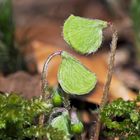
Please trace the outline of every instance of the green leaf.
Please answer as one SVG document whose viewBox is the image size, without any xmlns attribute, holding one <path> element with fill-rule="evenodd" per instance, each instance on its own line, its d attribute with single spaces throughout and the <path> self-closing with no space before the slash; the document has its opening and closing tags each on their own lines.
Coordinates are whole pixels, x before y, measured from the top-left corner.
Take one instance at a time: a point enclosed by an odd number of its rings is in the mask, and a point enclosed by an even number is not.
<svg viewBox="0 0 140 140">
<path fill-rule="evenodd" d="M 68 54 L 69 53 L 63 52 L 62 55 L 62 61 L 59 69 L 58 76 L 58 80 L 62 88 L 66 93 L 79 95 L 83 95 L 88 93 L 95 87 L 97 79 L 95 74 L 91 72 L 86 68 L 77 60 Z"/>
<path fill-rule="evenodd" d="M 102 42 L 102 29 L 106 27 L 107 27 L 107 22 L 100 20 L 95 19 L 95 20 L 88 19 L 79 17 L 77 16 L 71 15 L 65 22 L 64 24 L 63 31 L 64 38 L 67 43 L 76 51 L 82 54 L 89 54 L 93 52 L 97 51 L 97 50 L 100 46 Z"/>
<path fill-rule="evenodd" d="M 56 117 L 52 120 L 51 125 L 52 127 L 64 132 L 65 136 L 64 140 L 70 140 L 69 126 L 69 122 L 68 119 L 69 121 L 68 112 L 63 112 L 62 114 Z"/>
</svg>

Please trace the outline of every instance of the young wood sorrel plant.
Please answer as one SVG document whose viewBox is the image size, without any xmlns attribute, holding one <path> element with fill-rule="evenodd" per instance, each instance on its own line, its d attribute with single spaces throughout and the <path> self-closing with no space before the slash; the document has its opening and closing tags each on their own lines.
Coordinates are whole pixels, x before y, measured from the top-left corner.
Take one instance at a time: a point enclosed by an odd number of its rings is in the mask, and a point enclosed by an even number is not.
<svg viewBox="0 0 140 140">
<path fill-rule="evenodd" d="M 74 136 L 81 140 L 80 134 L 83 132 L 84 128 L 83 124 L 79 119 L 75 109 L 71 107 L 69 99 L 69 95 L 76 95 L 78 96 L 87 94 L 92 91 L 95 87 L 97 82 L 97 78 L 95 73 L 93 73 L 84 66 L 78 60 L 68 53 L 64 51 L 57 51 L 50 55 L 46 61 L 43 68 L 42 75 L 42 95 L 38 98 L 29 100 L 23 99 L 17 95 L 13 94 L 9 95 L 0 95 L 0 139 L 5 140 L 15 140 L 36 139 L 43 139 L 47 138 L 49 140 L 70 140 Z M 103 36 L 101 31 L 111 25 L 108 22 L 100 20 L 94 20 L 82 18 L 77 16 L 71 15 L 65 22 L 63 28 L 63 33 L 64 39 L 69 45 L 73 49 L 77 52 L 83 55 L 85 54 L 87 55 L 97 51 L 101 45 Z M 96 129 L 91 138 L 91 140 L 98 140 L 101 124 L 101 113 L 105 106 L 108 100 L 108 95 L 113 69 L 113 65 L 116 47 L 117 41 L 117 34 L 115 30 L 112 37 L 111 50 L 111 54 L 110 58 L 109 69 L 106 83 L 104 88 L 102 100 L 100 106 Z M 47 81 L 47 71 L 49 66 L 49 62 L 56 56 L 62 57 L 62 60 L 57 74 L 58 81 L 58 86 L 54 88 L 50 88 Z"/>
<path fill-rule="evenodd" d="M 68 122 L 64 122 L 66 119 L 61 120 L 63 116 L 64 117 L 63 113 L 54 119 L 52 121 L 52 125 L 58 129 L 62 130 L 64 128 L 66 128 L 65 131 L 67 131 L 66 134 L 69 134 L 67 138 L 68 140 L 72 136 L 70 132 L 74 135 L 76 133 L 80 134 L 83 130 L 83 126 L 76 116 L 76 112 L 73 112 L 73 109 L 70 108 L 70 103 L 68 97 L 68 95 L 83 95 L 87 94 L 94 89 L 97 82 L 97 79 L 96 74 L 93 73 L 84 66 L 75 58 L 68 53 L 64 51 L 59 51 L 50 55 L 48 59 L 46 61 L 43 69 L 42 76 L 42 99 L 48 98 L 52 97 L 52 101 L 54 105 L 55 106 L 60 105 L 64 106 L 65 110 L 67 110 L 67 118 L 70 114 L 70 116 L 69 120 L 71 120 L 70 125 L 71 125 L 70 130 L 66 127 L 66 124 L 68 124 Z M 98 20 L 93 20 L 82 18 L 77 16 L 71 15 L 65 22 L 63 28 L 63 35 L 64 39 L 72 49 L 73 49 L 77 52 L 83 55 L 85 54 L 87 55 L 97 51 L 98 49 L 101 45 L 103 36 L 101 31 L 109 25 L 106 21 Z M 117 41 L 117 35 L 116 31 L 114 31 L 111 46 L 111 54 L 110 59 L 109 70 L 107 78 L 107 81 L 104 88 L 102 101 L 100 106 L 99 115 L 96 128 L 95 135 L 90 139 L 92 140 L 93 139 L 98 140 L 100 129 L 101 123 L 100 116 L 100 112 L 104 107 L 107 102 L 107 98 L 109 90 L 109 88 L 112 76 L 114 60 L 115 53 Z M 52 58 L 58 55 L 62 56 L 62 61 L 59 68 L 58 73 L 58 81 L 59 85 L 57 89 L 52 93 L 52 96 L 48 91 L 46 95 L 46 92 L 48 87 L 46 77 L 46 73 L 48 69 L 48 65 Z M 43 126 L 44 117 L 43 113 L 40 117 L 40 125 L 41 123 Z M 63 122 L 65 127 L 62 128 L 62 125 L 59 124 Z M 59 110 L 60 108 L 56 109 Z"/>
</svg>

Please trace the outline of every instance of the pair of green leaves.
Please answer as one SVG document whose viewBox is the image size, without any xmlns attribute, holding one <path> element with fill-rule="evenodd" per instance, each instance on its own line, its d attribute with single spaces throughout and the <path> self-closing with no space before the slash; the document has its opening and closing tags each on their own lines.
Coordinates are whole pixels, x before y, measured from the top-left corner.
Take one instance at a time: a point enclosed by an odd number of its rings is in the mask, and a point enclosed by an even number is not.
<svg viewBox="0 0 140 140">
<path fill-rule="evenodd" d="M 66 42 L 76 51 L 82 54 L 89 54 L 96 51 L 100 46 L 102 42 L 102 29 L 106 27 L 107 27 L 107 22 L 99 20 L 92 20 L 79 17 L 72 15 L 65 21 L 63 29 L 63 35 Z M 97 79 L 95 74 L 91 72 L 86 68 L 77 60 L 65 52 L 62 52 L 62 62 L 60 66 L 58 76 L 58 80 L 62 88 L 66 93 L 79 95 L 83 95 L 88 93 L 95 87 Z"/>
</svg>

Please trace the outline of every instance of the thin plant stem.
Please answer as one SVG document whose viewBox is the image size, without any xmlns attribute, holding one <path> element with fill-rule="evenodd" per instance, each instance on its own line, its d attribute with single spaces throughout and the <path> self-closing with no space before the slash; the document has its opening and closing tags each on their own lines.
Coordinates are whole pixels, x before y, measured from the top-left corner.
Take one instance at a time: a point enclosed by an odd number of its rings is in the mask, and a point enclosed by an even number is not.
<svg viewBox="0 0 140 140">
<path fill-rule="evenodd" d="M 63 97 L 64 99 L 63 104 L 64 102 L 64 106 L 69 112 L 71 108 L 70 103 L 69 95 L 65 93 L 63 93 Z"/>
<path fill-rule="evenodd" d="M 50 55 L 46 61 L 45 62 L 43 69 L 41 78 L 42 84 L 42 89 L 41 87 L 42 91 L 42 98 L 45 98 L 46 89 L 48 86 L 47 77 L 46 79 L 47 75 L 48 67 L 49 63 L 52 59 L 54 57 L 58 55 L 61 55 L 62 51 L 58 51 Z"/>
<path fill-rule="evenodd" d="M 59 86 L 60 93 L 62 93 L 63 103 L 64 107 L 69 111 L 69 115 L 70 113 L 71 108 L 70 103 L 70 96 L 66 93 L 64 92 L 60 86 L 59 84 L 58 88 Z"/>
<path fill-rule="evenodd" d="M 115 52 L 116 52 L 117 44 L 118 37 L 117 35 L 117 31 L 114 31 L 112 38 L 111 47 L 110 59 L 109 63 L 109 67 L 107 77 L 103 91 L 103 95 L 100 106 L 99 111 L 99 113 L 96 125 L 94 137 L 93 136 L 89 139 L 92 140 L 98 140 L 99 138 L 100 131 L 101 125 L 101 118 L 100 114 L 102 110 L 108 101 L 108 95 L 111 82 L 113 72 L 114 68 Z"/>
<path fill-rule="evenodd" d="M 45 62 L 44 65 L 41 77 L 42 87 L 41 86 L 42 94 L 42 98 L 41 96 L 42 100 L 46 100 L 46 97 L 48 99 L 50 95 L 49 96 L 48 86 L 48 82 L 46 77 L 47 77 L 48 66 L 50 61 L 52 60 L 52 58 L 58 55 L 61 55 L 62 51 L 58 51 L 54 53 L 49 56 Z M 42 126 L 43 126 L 44 122 L 44 118 L 45 118 L 44 114 L 41 114 L 39 118 L 39 125 Z"/>
</svg>

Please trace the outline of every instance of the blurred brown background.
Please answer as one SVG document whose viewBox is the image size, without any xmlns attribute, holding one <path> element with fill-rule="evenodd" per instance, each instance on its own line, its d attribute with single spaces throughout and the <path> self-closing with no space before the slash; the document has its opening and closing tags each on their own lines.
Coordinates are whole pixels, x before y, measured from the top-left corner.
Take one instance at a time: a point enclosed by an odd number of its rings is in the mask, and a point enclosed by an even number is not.
<svg viewBox="0 0 140 140">
<path fill-rule="evenodd" d="M 96 89 L 89 95 L 85 98 L 82 97 L 77 99 L 88 102 L 99 104 L 102 96 L 102 92 L 106 77 L 108 68 L 108 60 L 109 48 L 111 40 L 112 33 L 110 29 L 104 30 L 104 38 L 101 49 L 95 54 L 87 57 L 78 54 L 73 52 L 68 46 L 63 39 L 62 32 L 62 27 L 64 22 L 67 17 L 71 14 L 88 18 L 99 19 L 105 20 L 113 23 L 115 27 L 118 31 L 119 38 L 118 43 L 118 49 L 116 54 L 115 69 L 110 90 L 110 100 L 117 99 L 115 98 L 121 97 L 125 99 L 134 99 L 140 88 L 140 66 L 136 59 L 136 49 L 134 45 L 134 41 L 133 22 L 130 16 L 130 10 L 131 0 L 117 0 L 119 1 L 111 0 L 38 0 L 13 0 L 13 5 L 15 28 L 15 33 L 16 41 L 21 51 L 24 55 L 28 68 L 28 72 L 17 72 L 8 76 L 1 76 L 0 81 L 0 90 L 4 92 L 17 91 L 28 97 L 39 95 L 41 93 L 40 86 L 40 76 L 45 59 L 53 52 L 59 50 L 65 50 L 72 53 L 74 55 L 79 58 L 81 62 L 89 68 L 93 72 L 97 73 L 98 79 L 98 83 Z M 51 62 L 48 73 L 49 74 L 48 79 L 50 85 L 57 85 L 57 80 L 56 73 L 61 59 L 57 58 Z"/>
</svg>

